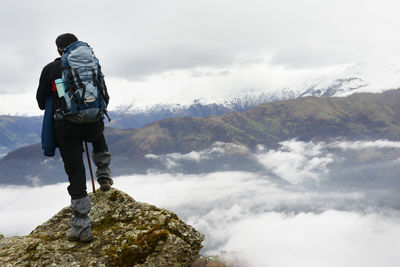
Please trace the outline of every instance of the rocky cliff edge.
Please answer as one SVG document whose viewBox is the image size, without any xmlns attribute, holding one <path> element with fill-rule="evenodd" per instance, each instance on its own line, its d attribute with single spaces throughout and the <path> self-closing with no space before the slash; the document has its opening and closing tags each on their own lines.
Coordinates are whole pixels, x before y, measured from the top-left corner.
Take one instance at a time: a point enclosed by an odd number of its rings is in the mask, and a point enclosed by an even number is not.
<svg viewBox="0 0 400 267">
<path fill-rule="evenodd" d="M 116 189 L 112 189 L 106 192 L 98 191 L 94 194 L 89 194 L 93 205 L 90 215 L 93 222 L 92 230 L 94 235 L 94 241 L 86 244 L 66 240 L 65 233 L 69 227 L 72 216 L 70 207 L 66 207 L 46 222 L 39 226 L 28 235 L 19 237 L 0 238 L 0 266 L 158 266 L 191 266 L 198 256 L 204 236 L 192 227 L 184 223 L 172 212 L 150 205 L 136 201 L 128 195 Z"/>
</svg>

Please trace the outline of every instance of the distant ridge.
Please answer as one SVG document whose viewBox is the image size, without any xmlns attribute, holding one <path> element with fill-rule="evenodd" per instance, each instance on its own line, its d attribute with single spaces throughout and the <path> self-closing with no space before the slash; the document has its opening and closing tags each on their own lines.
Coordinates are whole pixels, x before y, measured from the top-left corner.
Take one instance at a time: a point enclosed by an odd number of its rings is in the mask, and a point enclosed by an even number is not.
<svg viewBox="0 0 400 267">
<path fill-rule="evenodd" d="M 217 142 L 230 143 L 246 147 L 250 150 L 254 150 L 260 144 L 268 148 L 275 148 L 279 146 L 279 142 L 294 138 L 305 141 L 316 140 L 328 140 L 332 138 L 345 138 L 349 140 L 370 140 L 377 139 L 400 140 L 400 89 L 375 94 L 371 93 L 356 94 L 346 97 L 307 97 L 291 100 L 274 102 L 260 105 L 243 113 L 233 112 L 219 116 L 211 116 L 206 118 L 188 117 L 182 117 L 165 119 L 151 123 L 139 129 L 124 130 L 108 128 L 106 134 L 113 158 L 112 167 L 114 175 L 137 173 L 145 173 L 151 170 L 164 170 L 149 155 L 164 155 L 170 153 L 186 153 L 208 149 Z M 66 180 L 59 156 L 54 159 L 43 158 L 39 144 L 19 149 L 10 153 L 0 161 L 0 183 L 23 184 L 37 180 L 46 183 Z M 217 170 L 221 166 L 227 166 L 233 169 L 252 168 L 244 158 L 232 153 L 230 157 L 225 157 L 223 162 L 213 162 L 213 167 L 208 166 L 208 170 Z M 196 171 L 203 172 L 204 168 Z"/>
<path fill-rule="evenodd" d="M 16 149 L 20 147 L 40 142 L 40 135 L 42 124 L 42 117 L 38 116 L 34 117 L 12 116 L 6 115 L 0 115 L 0 155 L 5 154 L 12 150 Z"/>
</svg>

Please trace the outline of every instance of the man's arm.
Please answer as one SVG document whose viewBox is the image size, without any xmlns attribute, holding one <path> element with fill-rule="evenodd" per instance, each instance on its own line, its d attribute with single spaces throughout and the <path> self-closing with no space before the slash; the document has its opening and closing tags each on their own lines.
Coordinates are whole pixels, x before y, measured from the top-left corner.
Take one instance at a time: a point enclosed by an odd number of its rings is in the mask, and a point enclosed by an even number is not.
<svg viewBox="0 0 400 267">
<path fill-rule="evenodd" d="M 45 109 L 46 100 L 50 93 L 51 86 L 51 82 L 48 71 L 48 66 L 47 66 L 43 68 L 40 78 L 36 96 L 37 102 L 40 109 L 43 110 Z"/>
</svg>

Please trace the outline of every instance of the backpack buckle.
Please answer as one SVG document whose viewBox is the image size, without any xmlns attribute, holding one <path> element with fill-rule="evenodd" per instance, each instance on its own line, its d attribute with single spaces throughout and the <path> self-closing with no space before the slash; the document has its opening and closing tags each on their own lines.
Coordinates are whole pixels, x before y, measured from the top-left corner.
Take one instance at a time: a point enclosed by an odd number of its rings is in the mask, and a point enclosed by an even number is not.
<svg viewBox="0 0 400 267">
<path fill-rule="evenodd" d="M 85 119 L 86 115 L 86 114 L 80 112 L 76 114 L 76 116 L 77 120 L 82 121 Z"/>
</svg>

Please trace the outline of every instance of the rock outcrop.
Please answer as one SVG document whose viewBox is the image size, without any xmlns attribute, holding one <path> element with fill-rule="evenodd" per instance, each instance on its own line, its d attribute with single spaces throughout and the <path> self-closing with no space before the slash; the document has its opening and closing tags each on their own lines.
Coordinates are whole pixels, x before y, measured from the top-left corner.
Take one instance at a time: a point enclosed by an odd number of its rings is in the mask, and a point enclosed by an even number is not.
<svg viewBox="0 0 400 267">
<path fill-rule="evenodd" d="M 70 207 L 66 207 L 46 222 L 38 227 L 27 236 L 4 238 L 0 239 L 0 266 L 158 266 L 191 266 L 200 251 L 204 237 L 192 227 L 184 223 L 172 212 L 150 205 L 136 201 L 128 195 L 116 189 L 112 189 L 106 192 L 98 191 L 94 194 L 90 194 L 93 206 L 90 214 L 93 224 L 94 241 L 86 244 L 66 240 L 65 233 L 69 227 L 72 216 Z"/>
</svg>

